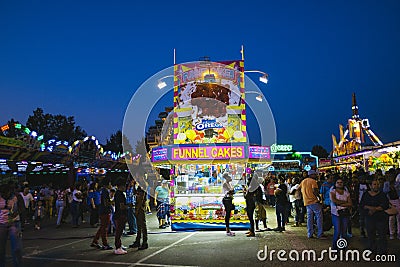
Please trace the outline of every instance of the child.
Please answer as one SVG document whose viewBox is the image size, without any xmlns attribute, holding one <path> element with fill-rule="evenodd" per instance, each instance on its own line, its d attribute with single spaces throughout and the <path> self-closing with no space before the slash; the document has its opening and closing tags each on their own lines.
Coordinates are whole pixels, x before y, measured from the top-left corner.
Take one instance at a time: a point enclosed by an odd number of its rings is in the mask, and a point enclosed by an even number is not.
<svg viewBox="0 0 400 267">
<path fill-rule="evenodd" d="M 34 216 L 35 228 L 36 230 L 40 230 L 41 226 L 41 220 L 44 216 L 44 207 L 42 205 L 42 200 L 39 200 L 35 208 Z"/>
</svg>

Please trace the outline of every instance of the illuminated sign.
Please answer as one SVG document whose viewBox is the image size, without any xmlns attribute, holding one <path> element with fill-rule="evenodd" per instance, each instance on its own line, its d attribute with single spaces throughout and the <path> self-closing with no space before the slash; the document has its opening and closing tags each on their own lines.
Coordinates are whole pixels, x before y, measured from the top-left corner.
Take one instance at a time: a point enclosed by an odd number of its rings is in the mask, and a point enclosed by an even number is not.
<svg viewBox="0 0 400 267">
<path fill-rule="evenodd" d="M 206 147 L 177 147 L 172 149 L 172 160 L 184 160 L 205 159 L 241 159 L 245 158 L 244 146 L 208 146 Z"/>
<path fill-rule="evenodd" d="M 281 152 L 289 152 L 293 150 L 293 149 L 292 145 L 281 145 L 273 144 L 271 147 L 271 151 L 272 153 Z"/>
<path fill-rule="evenodd" d="M 174 144 L 242 143 L 247 141 L 245 104 L 244 93 L 244 65 L 243 61 L 228 61 L 224 62 L 202 62 L 178 64 L 174 66 L 174 120 L 173 124 L 174 130 Z"/>
<path fill-rule="evenodd" d="M 196 130 L 203 130 L 211 128 L 221 128 L 223 127 L 221 123 L 217 122 L 215 121 L 217 120 L 202 120 L 202 122 L 195 125 Z"/>
<path fill-rule="evenodd" d="M 159 148 L 157 149 L 153 149 L 152 152 L 152 160 L 153 162 L 160 161 L 168 160 L 167 152 L 167 148 Z"/>
<path fill-rule="evenodd" d="M 266 159 L 270 159 L 270 151 L 269 147 L 251 146 L 249 148 L 249 158 Z"/>
</svg>

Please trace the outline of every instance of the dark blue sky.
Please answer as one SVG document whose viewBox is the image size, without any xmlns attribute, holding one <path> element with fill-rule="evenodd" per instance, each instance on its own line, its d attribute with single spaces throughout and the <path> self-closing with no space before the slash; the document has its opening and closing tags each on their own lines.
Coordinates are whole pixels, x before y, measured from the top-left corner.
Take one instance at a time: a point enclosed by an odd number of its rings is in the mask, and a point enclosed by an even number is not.
<svg viewBox="0 0 400 267">
<path fill-rule="evenodd" d="M 245 45 L 245 68 L 262 70 L 270 74 L 270 84 L 261 87 L 275 116 L 278 143 L 293 143 L 297 150 L 310 150 L 313 145 L 320 144 L 331 150 L 331 133 L 338 135 L 338 123 L 344 124 L 351 115 L 351 94 L 356 91 L 361 117 L 368 117 L 373 129 L 384 143 L 399 140 L 400 125 L 398 108 L 400 76 L 400 1 L 346 1 L 249 1 L 241 3 L 230 1 L 0 1 L 0 89 L 1 93 L 0 124 L 5 124 L 11 117 L 24 123 L 33 110 L 40 106 L 47 113 L 75 116 L 77 124 L 103 141 L 122 126 L 124 112 L 135 89 L 155 73 L 173 64 L 173 48 L 177 51 L 177 63 L 197 60 L 206 55 L 215 61 L 240 59 L 240 46 Z"/>
</svg>

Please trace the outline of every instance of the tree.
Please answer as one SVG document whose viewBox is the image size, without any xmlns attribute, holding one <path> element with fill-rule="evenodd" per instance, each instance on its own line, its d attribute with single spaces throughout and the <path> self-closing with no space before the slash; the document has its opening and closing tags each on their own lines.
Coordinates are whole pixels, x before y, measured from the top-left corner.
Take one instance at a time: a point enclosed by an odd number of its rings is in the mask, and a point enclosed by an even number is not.
<svg viewBox="0 0 400 267">
<path fill-rule="evenodd" d="M 104 150 L 123 154 L 121 153 L 129 152 L 133 154 L 133 149 L 128 139 L 125 135 L 123 135 L 121 130 L 118 130 L 118 131 L 110 136 L 110 139 L 107 139 L 106 144 L 103 146 Z"/>
<path fill-rule="evenodd" d="M 34 130 L 39 134 L 44 134 L 44 142 L 54 138 L 61 141 L 67 141 L 71 143 L 77 140 L 82 139 L 87 135 L 85 131 L 79 126 L 75 126 L 75 121 L 73 116 L 66 117 L 66 116 L 60 114 L 56 115 L 49 114 L 45 114 L 41 108 L 37 108 L 28 118 L 26 125 L 29 129 Z"/>
<path fill-rule="evenodd" d="M 122 133 L 119 129 L 115 134 L 111 134 L 110 139 L 108 139 L 106 140 L 106 144 L 103 146 L 104 150 L 119 153 L 123 153 L 122 138 Z"/>
<path fill-rule="evenodd" d="M 144 136 L 141 140 L 137 141 L 137 143 L 135 147 L 135 150 L 136 154 L 140 154 L 141 155 L 140 162 L 142 162 L 146 161 L 147 156 L 146 143 L 145 145 L 145 140 Z"/>
<path fill-rule="evenodd" d="M 19 124 L 19 121 L 15 121 L 13 118 L 7 122 L 9 128 L 6 133 L 7 134 L 2 133 L 2 135 L 5 135 L 3 136 L 14 138 L 18 136 L 18 132 L 16 128 L 15 129 L 15 124 Z"/>
<path fill-rule="evenodd" d="M 316 145 L 314 146 L 313 147 L 311 153 L 319 158 L 327 158 L 329 154 L 325 148 L 324 148 L 320 145 Z"/>
</svg>

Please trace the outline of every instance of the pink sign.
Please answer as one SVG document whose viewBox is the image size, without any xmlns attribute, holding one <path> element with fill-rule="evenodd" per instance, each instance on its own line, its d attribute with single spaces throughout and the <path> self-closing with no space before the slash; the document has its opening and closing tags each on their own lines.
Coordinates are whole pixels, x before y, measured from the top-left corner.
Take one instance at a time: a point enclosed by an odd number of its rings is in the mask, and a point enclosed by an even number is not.
<svg viewBox="0 0 400 267">
<path fill-rule="evenodd" d="M 245 157 L 245 153 L 244 146 L 209 146 L 205 147 L 177 147 L 172 149 L 172 160 L 191 160 L 195 159 L 199 160 L 204 159 L 241 159 Z"/>
</svg>

